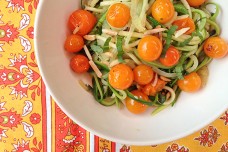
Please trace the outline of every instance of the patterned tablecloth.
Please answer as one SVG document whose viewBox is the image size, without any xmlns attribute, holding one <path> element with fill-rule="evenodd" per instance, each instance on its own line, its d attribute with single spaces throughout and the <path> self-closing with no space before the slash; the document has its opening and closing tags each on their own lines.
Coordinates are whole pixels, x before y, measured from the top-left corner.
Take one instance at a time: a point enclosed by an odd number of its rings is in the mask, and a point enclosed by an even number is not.
<svg viewBox="0 0 228 152">
<path fill-rule="evenodd" d="M 34 34 L 34 20 L 37 7 L 39 0 L 0 0 L 0 152 L 9 152 L 13 151 L 20 152 L 76 152 L 74 151 L 82 152 L 97 151 L 108 152 L 118 151 L 123 152 L 148 152 L 152 151 L 159 152 L 186 152 L 190 151 L 197 152 L 228 152 L 228 111 L 223 113 L 218 119 L 209 125 L 193 134 L 179 140 L 160 145 L 152 145 L 140 147 L 115 143 L 98 137 L 90 133 L 79 126 L 66 116 L 55 103 L 46 89 L 39 72 L 34 54 L 34 44 L 33 40 Z"/>
</svg>

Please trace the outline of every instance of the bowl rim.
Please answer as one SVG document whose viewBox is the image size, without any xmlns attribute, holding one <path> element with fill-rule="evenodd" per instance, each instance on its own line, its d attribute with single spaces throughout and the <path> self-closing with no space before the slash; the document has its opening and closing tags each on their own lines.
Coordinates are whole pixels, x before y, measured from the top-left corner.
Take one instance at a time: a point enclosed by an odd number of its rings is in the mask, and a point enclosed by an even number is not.
<svg viewBox="0 0 228 152">
<path fill-rule="evenodd" d="M 55 102 L 67 116 L 75 122 L 84 129 L 89 132 L 102 138 L 121 144 L 133 145 L 138 146 L 142 146 L 153 145 L 164 144 L 172 141 L 177 140 L 192 134 L 196 132 L 209 125 L 218 118 L 227 110 L 228 106 L 228 104 L 222 109 L 219 111 L 209 119 L 203 123 L 201 123 L 190 130 L 186 132 L 184 132 L 180 134 L 169 138 L 157 140 L 148 140 L 147 142 L 143 141 L 128 141 L 118 138 L 114 138 L 102 133 L 97 131 L 90 127 L 88 127 L 83 123 L 79 121 L 78 121 L 77 117 L 73 116 L 72 114 L 68 112 L 61 102 L 59 101 L 57 96 L 53 93 L 53 89 L 51 89 L 47 80 L 45 76 L 45 74 L 43 70 L 43 66 L 40 60 L 40 56 L 38 46 L 39 46 L 38 41 L 39 21 L 41 20 L 41 16 L 42 10 L 46 0 L 40 0 L 36 13 L 35 17 L 34 28 L 34 52 L 36 57 L 40 75 L 47 89 L 54 100 Z"/>
</svg>

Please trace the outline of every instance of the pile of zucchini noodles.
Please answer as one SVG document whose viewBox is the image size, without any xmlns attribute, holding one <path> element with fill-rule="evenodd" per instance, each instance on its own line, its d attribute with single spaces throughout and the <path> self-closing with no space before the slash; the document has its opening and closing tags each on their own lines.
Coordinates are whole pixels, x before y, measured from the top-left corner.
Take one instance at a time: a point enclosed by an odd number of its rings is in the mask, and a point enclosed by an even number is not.
<svg viewBox="0 0 228 152">
<path fill-rule="evenodd" d="M 161 24 L 158 22 L 151 16 L 150 9 L 155 0 L 87 0 L 86 2 L 82 1 L 82 8 L 91 12 L 96 16 L 98 20 L 96 25 L 90 33 L 83 37 L 87 40 L 84 49 L 86 54 L 90 56 L 95 65 L 98 69 L 94 71 L 91 71 L 92 79 L 92 86 L 86 85 L 81 82 L 81 85 L 91 90 L 96 100 L 102 105 L 109 106 L 116 104 L 120 107 L 127 96 L 137 101 L 147 105 L 156 107 L 152 113 L 155 114 L 167 107 L 175 104 L 181 91 L 176 84 L 177 80 L 183 78 L 184 75 L 192 72 L 196 72 L 210 63 L 212 59 L 204 54 L 203 49 L 204 42 L 208 37 L 220 35 L 220 29 L 218 25 L 215 21 L 219 13 L 219 7 L 216 3 L 210 2 L 204 4 L 198 8 L 191 8 L 186 0 L 173 0 L 175 11 L 175 15 L 169 23 Z M 133 68 L 142 63 L 150 66 L 157 74 L 159 76 L 165 77 L 169 81 L 164 88 L 163 93 L 159 92 L 155 97 L 149 96 L 151 102 L 147 102 L 134 96 L 130 91 L 137 88 L 137 84 L 132 86 L 126 90 L 118 90 L 111 87 L 108 81 L 108 73 L 111 67 L 120 63 L 123 62 Z M 172 45 L 181 52 L 181 56 L 177 65 L 171 67 L 167 67 L 156 61 L 152 62 L 143 61 L 137 54 L 137 46 L 141 38 L 153 34 L 159 34 L 161 39 L 165 40 L 164 47 L 168 47 Z M 130 8 L 131 19 L 127 25 L 127 26 L 121 29 L 114 29 L 110 27 L 106 20 L 106 13 L 109 7 L 115 3 L 123 3 Z M 188 17 L 193 19 L 197 29 L 190 35 L 185 35 L 183 31 L 177 31 L 175 26 L 171 25 L 175 20 L 187 18 Z M 209 7 L 213 7 L 213 12 L 207 8 Z M 166 96 L 169 91 L 169 97 Z"/>
</svg>

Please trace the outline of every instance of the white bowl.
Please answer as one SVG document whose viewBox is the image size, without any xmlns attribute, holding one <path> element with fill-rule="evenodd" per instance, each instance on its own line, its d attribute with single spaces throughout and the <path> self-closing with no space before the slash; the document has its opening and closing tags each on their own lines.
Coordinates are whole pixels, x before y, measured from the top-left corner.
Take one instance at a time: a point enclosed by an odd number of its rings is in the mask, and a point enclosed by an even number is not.
<svg viewBox="0 0 228 152">
<path fill-rule="evenodd" d="M 80 0 L 42 0 L 39 5 L 36 17 L 35 30 L 35 50 L 37 59 L 41 74 L 46 85 L 54 99 L 63 111 L 78 124 L 87 130 L 99 136 L 115 142 L 134 145 L 144 145 L 159 144 L 174 140 L 188 135 L 200 129 L 219 117 L 228 107 L 228 99 L 227 95 L 228 87 L 228 58 L 213 61 L 209 67 L 210 72 L 209 81 L 205 89 L 193 94 L 182 93 L 175 106 L 167 109 L 155 116 L 150 116 L 150 110 L 143 115 L 134 115 L 129 113 L 126 109 L 120 111 L 116 106 L 110 107 L 105 107 L 97 103 L 91 95 L 80 87 L 78 83 L 78 79 L 86 79 L 87 76 L 80 76 L 72 72 L 69 66 L 70 54 L 65 52 L 63 47 L 66 36 L 70 33 L 67 28 L 67 21 L 70 14 L 80 6 Z M 222 28 L 222 37 L 228 40 L 228 10 L 226 7 L 228 4 L 228 0 L 215 1 L 222 7 L 222 11 L 219 17 L 219 22 Z"/>
</svg>

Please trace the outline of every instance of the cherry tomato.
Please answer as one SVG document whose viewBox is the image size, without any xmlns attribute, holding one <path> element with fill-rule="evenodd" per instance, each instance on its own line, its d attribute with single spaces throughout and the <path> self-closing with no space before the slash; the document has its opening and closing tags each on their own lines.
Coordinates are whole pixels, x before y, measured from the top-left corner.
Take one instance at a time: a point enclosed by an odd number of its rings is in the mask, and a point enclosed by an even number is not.
<svg viewBox="0 0 228 152">
<path fill-rule="evenodd" d="M 195 7 L 202 5 L 206 0 L 187 0 L 187 2 L 188 2 L 190 6 Z"/>
<path fill-rule="evenodd" d="M 171 46 L 172 47 L 169 47 L 166 53 L 164 58 L 160 58 L 160 62 L 164 65 L 169 67 L 174 65 L 178 63 L 180 57 L 180 53 L 179 52 L 175 47 Z"/>
<path fill-rule="evenodd" d="M 82 49 L 84 45 L 84 41 L 82 37 L 79 35 L 71 35 L 69 36 L 68 36 L 65 42 L 65 45 L 64 46 L 66 51 L 74 53 L 72 52 L 78 52 Z"/>
<path fill-rule="evenodd" d="M 142 64 L 138 66 L 133 69 L 134 77 L 135 82 L 136 82 L 140 85 L 145 85 L 151 82 L 152 81 L 154 72 L 153 72 L 152 68 L 146 65 Z"/>
<path fill-rule="evenodd" d="M 129 22 L 130 18 L 130 11 L 129 7 L 124 4 L 120 3 L 116 3 L 112 5 L 111 6 L 108 10 L 106 17 L 107 22 L 108 20 L 109 25 L 115 28 L 121 28 L 123 27 Z"/>
<path fill-rule="evenodd" d="M 109 78 L 108 76 L 109 82 L 110 84 L 113 88 L 122 90 L 126 89 L 131 86 L 132 83 L 134 79 L 134 77 L 132 69 L 128 66 L 124 64 L 118 64 L 111 68 L 111 69 L 109 73 Z"/>
<path fill-rule="evenodd" d="M 86 59 L 88 58 L 83 55 L 77 54 L 79 55 L 75 55 L 70 61 L 70 66 L 73 71 L 77 73 L 82 73 L 87 72 L 90 66 L 89 61 L 90 60 Z"/>
<path fill-rule="evenodd" d="M 73 12 L 70 16 L 68 22 L 68 26 L 71 31 L 74 31 L 76 27 L 79 27 L 79 31 L 76 33 L 82 36 L 86 35 L 87 34 L 92 30 L 95 25 L 97 20 L 96 21 L 96 17 L 93 14 L 88 11 L 84 10 L 77 10 Z"/>
<path fill-rule="evenodd" d="M 157 93 L 158 92 L 162 90 L 165 86 L 167 82 L 164 81 L 158 78 L 157 84 L 154 86 L 153 87 L 151 83 L 144 86 L 142 90 L 142 92 L 146 94 L 146 95 L 155 96 Z"/>
<path fill-rule="evenodd" d="M 153 4 L 151 9 L 152 15 L 157 21 L 163 24 L 164 24 L 170 21 L 174 16 L 174 11 L 175 13 L 174 7 L 171 1 L 169 0 L 156 0 Z"/>
<path fill-rule="evenodd" d="M 199 75 L 195 72 L 193 72 L 189 74 L 185 76 L 184 75 L 184 79 L 177 80 L 179 81 L 177 83 L 181 90 L 187 92 L 195 92 L 199 90 L 201 86 L 201 79 Z"/>
<path fill-rule="evenodd" d="M 183 28 L 189 28 L 187 27 L 191 28 L 186 32 L 184 33 L 186 34 L 190 34 L 195 31 L 195 24 L 193 20 L 194 19 L 192 19 L 188 17 L 189 18 L 186 18 L 174 21 L 173 24 L 174 25 L 178 26 L 178 29 L 176 30 L 179 30 Z"/>
<path fill-rule="evenodd" d="M 137 48 L 139 56 L 143 59 L 143 60 L 148 61 L 150 62 L 155 60 L 159 58 L 161 54 L 162 50 L 162 42 L 157 37 L 153 36 L 147 36 L 143 38 L 139 41 L 138 48 Z"/>
<path fill-rule="evenodd" d="M 204 45 L 204 51 L 206 54 L 207 55 L 212 58 L 221 58 L 225 56 L 228 52 L 228 46 L 225 40 L 219 37 L 211 37 L 207 39 Z"/>
<path fill-rule="evenodd" d="M 147 105 L 140 103 L 128 97 L 125 100 L 127 109 L 131 112 L 135 114 L 140 114 L 146 111 L 148 107 Z M 147 95 L 146 95 L 140 91 L 138 90 L 133 90 L 131 93 L 135 96 L 136 96 L 141 99 L 148 101 L 149 100 Z"/>
</svg>

